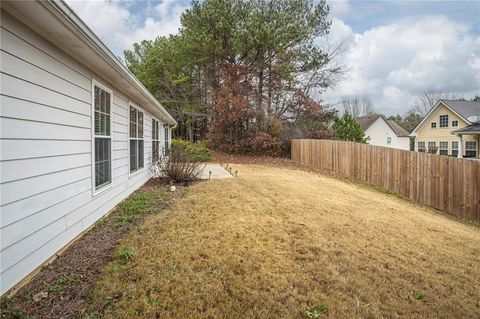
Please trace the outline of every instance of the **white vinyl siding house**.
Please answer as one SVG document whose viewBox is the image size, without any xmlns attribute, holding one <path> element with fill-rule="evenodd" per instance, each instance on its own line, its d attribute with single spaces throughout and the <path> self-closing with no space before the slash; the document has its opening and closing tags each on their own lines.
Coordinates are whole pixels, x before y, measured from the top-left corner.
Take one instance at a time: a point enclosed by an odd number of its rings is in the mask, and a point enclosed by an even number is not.
<svg viewBox="0 0 480 319">
<path fill-rule="evenodd" d="M 94 46 L 86 40 L 99 41 L 96 37 L 84 35 L 90 32 L 82 23 L 68 20 L 78 18 L 73 14 L 61 14 L 60 10 L 70 10 L 62 1 L 40 2 L 14 2 L 2 1 L 1 18 L 1 81 L 0 192 L 1 274 L 0 285 L 2 294 L 22 280 L 148 180 L 152 173 L 147 167 L 151 160 L 152 118 L 156 118 L 160 126 L 166 125 L 169 129 L 176 124 L 174 120 L 131 74 L 112 62 L 105 62 L 109 51 L 98 45 Z M 130 105 L 135 105 L 137 110 L 143 114 L 142 138 L 144 147 L 138 148 L 137 157 L 144 159 L 144 168 L 130 175 L 129 136 L 129 123 Z M 73 34 L 74 26 L 81 29 L 85 38 Z M 77 54 L 67 53 L 69 44 Z M 52 26 L 53 32 L 46 29 L 47 24 Z"/>
<path fill-rule="evenodd" d="M 383 115 L 373 115 L 357 118 L 357 120 L 361 125 L 364 130 L 365 135 L 369 137 L 368 144 L 373 145 L 408 150 L 410 149 L 410 139 L 407 132 L 397 124 L 391 120 L 387 120 Z"/>
</svg>

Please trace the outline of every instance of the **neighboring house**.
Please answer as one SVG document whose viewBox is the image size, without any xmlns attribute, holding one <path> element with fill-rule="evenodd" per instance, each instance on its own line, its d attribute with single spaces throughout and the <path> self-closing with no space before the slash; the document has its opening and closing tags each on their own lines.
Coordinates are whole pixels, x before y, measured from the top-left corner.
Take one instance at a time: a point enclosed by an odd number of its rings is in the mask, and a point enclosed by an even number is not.
<svg viewBox="0 0 480 319">
<path fill-rule="evenodd" d="M 392 120 L 388 120 L 382 115 L 371 115 L 368 116 L 357 118 L 357 120 L 361 125 L 366 135 L 370 137 L 368 143 L 371 145 L 381 146 L 395 148 L 399 149 L 410 150 L 410 142 L 409 133 Z"/>
<path fill-rule="evenodd" d="M 422 152 L 426 152 L 457 157 L 467 157 L 472 158 L 479 157 L 480 131 L 480 102 L 453 100 L 439 100 L 412 132 L 410 136 L 415 137 L 415 151 Z"/>
<path fill-rule="evenodd" d="M 2 294 L 12 287 L 41 265 L 149 179 L 152 175 L 149 165 L 154 157 L 170 142 L 170 129 L 177 123 L 161 105 L 75 14 L 62 0 L 44 1 L 1 1 L 1 178 L 0 182 L 1 196 L 1 274 L 0 285 Z"/>
</svg>

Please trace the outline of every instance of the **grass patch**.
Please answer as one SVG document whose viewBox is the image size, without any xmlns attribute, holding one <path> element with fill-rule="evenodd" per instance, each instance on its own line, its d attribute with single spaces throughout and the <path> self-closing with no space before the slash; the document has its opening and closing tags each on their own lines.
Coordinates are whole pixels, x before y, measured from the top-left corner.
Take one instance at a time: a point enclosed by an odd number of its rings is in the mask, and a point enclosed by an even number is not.
<svg viewBox="0 0 480 319">
<path fill-rule="evenodd" d="M 57 294 L 64 290 L 72 287 L 79 283 L 80 279 L 78 276 L 67 276 L 61 275 L 53 282 L 48 289 L 48 292 L 52 294 Z"/>
<path fill-rule="evenodd" d="M 133 258 L 135 255 L 133 251 L 129 249 L 122 249 L 118 255 L 119 258 L 124 261 L 127 261 Z"/>
<path fill-rule="evenodd" d="M 102 309 L 103 318 L 392 318 L 479 318 L 480 314 L 478 285 L 480 269 L 480 233 L 478 227 L 461 223 L 436 213 L 432 210 L 360 185 L 304 171 L 262 166 L 238 166 L 242 174 L 237 178 L 196 184 L 164 214 L 152 215 L 119 246 L 135 253 L 134 262 L 126 262 L 120 258 L 113 264 L 105 268 L 93 294 L 92 311 Z M 114 302 L 104 303 L 113 296 L 118 296 Z"/>
</svg>

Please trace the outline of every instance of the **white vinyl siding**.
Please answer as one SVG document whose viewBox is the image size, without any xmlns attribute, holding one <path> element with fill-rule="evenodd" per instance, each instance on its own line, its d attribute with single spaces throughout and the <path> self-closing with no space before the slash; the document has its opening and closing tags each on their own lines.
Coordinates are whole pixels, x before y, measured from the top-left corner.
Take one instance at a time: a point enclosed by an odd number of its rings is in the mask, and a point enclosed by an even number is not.
<svg viewBox="0 0 480 319">
<path fill-rule="evenodd" d="M 0 187 L 1 197 L 0 206 L 1 258 L 0 293 L 3 293 L 25 277 L 148 180 L 151 171 L 145 169 L 129 177 L 129 97 L 111 86 L 111 183 L 109 188 L 94 196 L 93 143 L 92 80 L 97 79 L 106 85 L 108 81 L 81 64 L 12 16 L 1 9 L 1 95 L 2 113 L 0 117 L 1 136 L 0 143 L 1 151 L 0 166 L 1 182 Z M 144 158 L 150 158 L 151 146 L 151 114 L 143 110 L 145 126 L 145 141 Z"/>
<path fill-rule="evenodd" d="M 165 125 L 164 128 L 164 138 L 165 144 L 164 146 L 165 152 L 169 152 L 168 151 L 170 147 L 171 139 L 170 133 L 171 135 L 171 131 L 169 127 L 169 126 Z"/>
</svg>

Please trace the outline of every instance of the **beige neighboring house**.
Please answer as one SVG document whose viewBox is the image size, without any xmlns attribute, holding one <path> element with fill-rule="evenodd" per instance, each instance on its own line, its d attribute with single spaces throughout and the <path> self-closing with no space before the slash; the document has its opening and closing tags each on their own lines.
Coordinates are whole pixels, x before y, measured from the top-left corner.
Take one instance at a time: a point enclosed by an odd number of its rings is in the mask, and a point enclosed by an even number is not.
<svg viewBox="0 0 480 319">
<path fill-rule="evenodd" d="M 410 135 L 415 138 L 415 151 L 422 152 L 426 152 L 457 157 L 478 158 L 480 151 L 479 147 L 480 141 L 480 102 L 453 100 L 439 100 L 423 119 Z"/>
<path fill-rule="evenodd" d="M 391 120 L 386 119 L 383 115 L 376 114 L 362 117 L 355 119 L 361 124 L 366 136 L 370 137 L 368 144 L 373 145 L 394 148 L 408 150 L 410 150 L 410 139 L 408 131 L 407 131 Z"/>
</svg>

